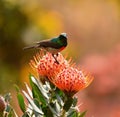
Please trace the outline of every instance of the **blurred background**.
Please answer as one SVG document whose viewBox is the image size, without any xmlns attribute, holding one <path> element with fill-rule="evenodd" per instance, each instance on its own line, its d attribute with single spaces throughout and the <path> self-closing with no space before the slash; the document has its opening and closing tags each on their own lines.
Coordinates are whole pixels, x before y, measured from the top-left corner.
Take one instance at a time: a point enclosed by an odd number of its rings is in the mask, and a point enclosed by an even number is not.
<svg viewBox="0 0 120 117">
<path fill-rule="evenodd" d="M 28 82 L 28 75 L 32 70 L 28 64 L 35 54 L 38 51 L 36 50 L 23 51 L 22 48 L 34 42 L 49 38 L 54 37 L 58 35 L 62 32 L 66 32 L 68 35 L 68 40 L 69 46 L 61 53 L 66 54 L 74 60 L 79 66 L 88 71 L 92 73 L 95 78 L 91 85 L 86 89 L 82 91 L 77 94 L 79 100 L 78 104 L 81 112 L 87 110 L 86 117 L 120 117 L 120 1 L 118 0 L 56 0 L 51 0 L 53 1 L 45 0 L 0 0 L 0 94 L 4 95 L 5 93 L 10 92 L 12 93 L 12 104 L 16 109 L 17 113 L 20 113 L 17 107 L 16 95 L 15 91 L 14 84 L 16 84 L 22 88 L 24 88 L 24 82 Z"/>
</svg>

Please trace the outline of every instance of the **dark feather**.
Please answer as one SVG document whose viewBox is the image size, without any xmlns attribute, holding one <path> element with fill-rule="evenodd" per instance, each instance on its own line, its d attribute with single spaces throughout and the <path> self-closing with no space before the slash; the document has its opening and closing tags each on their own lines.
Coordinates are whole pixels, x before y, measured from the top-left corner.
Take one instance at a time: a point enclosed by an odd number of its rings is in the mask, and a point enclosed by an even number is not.
<svg viewBox="0 0 120 117">
<path fill-rule="evenodd" d="M 35 47 L 33 46 L 26 46 L 28 47 L 24 47 L 23 50 L 29 49 L 33 49 Z"/>
<path fill-rule="evenodd" d="M 58 49 L 62 47 L 63 46 L 59 44 L 54 42 L 48 41 L 43 41 L 39 43 L 37 43 L 38 47 L 37 45 L 38 49 L 40 47 L 41 49 L 41 47 L 45 48 L 49 47 L 48 48 L 50 47 L 53 48 Z"/>
<path fill-rule="evenodd" d="M 56 43 L 46 40 L 45 41 L 37 42 L 36 44 L 29 46 L 23 48 L 23 50 L 37 48 L 47 48 L 51 47 L 52 48 L 59 49 L 61 46 L 62 48 L 62 46 Z"/>
</svg>

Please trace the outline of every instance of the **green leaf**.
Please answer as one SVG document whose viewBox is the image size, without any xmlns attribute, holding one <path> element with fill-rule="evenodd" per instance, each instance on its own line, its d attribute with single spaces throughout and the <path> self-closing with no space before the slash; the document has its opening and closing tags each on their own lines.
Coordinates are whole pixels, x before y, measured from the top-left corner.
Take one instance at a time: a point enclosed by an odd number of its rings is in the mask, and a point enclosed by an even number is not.
<svg viewBox="0 0 120 117">
<path fill-rule="evenodd" d="M 15 84 L 14 86 L 18 94 L 20 91 L 19 87 Z"/>
<path fill-rule="evenodd" d="M 46 81 L 45 82 L 46 87 L 48 90 L 52 90 L 50 84 L 50 82 Z"/>
<path fill-rule="evenodd" d="M 61 108 L 58 102 L 57 101 L 56 99 L 55 102 L 55 109 L 57 113 L 60 113 L 61 112 Z"/>
<path fill-rule="evenodd" d="M 37 98 L 45 107 L 46 105 L 46 101 L 43 96 L 41 92 L 35 83 L 34 86 L 32 88 L 33 98 Z"/>
<path fill-rule="evenodd" d="M 12 110 L 11 110 L 8 115 L 8 117 L 13 117 Z"/>
<path fill-rule="evenodd" d="M 38 100 L 36 99 L 34 99 L 34 102 L 39 109 L 41 109 L 41 106 Z"/>
<path fill-rule="evenodd" d="M 8 114 L 10 112 L 12 108 L 11 107 L 8 103 L 5 110 Z"/>
<path fill-rule="evenodd" d="M 29 80 L 31 87 L 33 87 L 33 83 L 31 79 L 32 76 L 33 78 L 33 75 L 29 74 Z"/>
<path fill-rule="evenodd" d="M 33 97 L 32 92 L 32 91 L 26 83 L 25 83 L 28 93 L 31 97 Z"/>
<path fill-rule="evenodd" d="M 84 117 L 87 111 L 85 111 L 81 113 L 80 114 L 78 117 Z"/>
<path fill-rule="evenodd" d="M 18 116 L 13 108 L 8 104 L 7 105 L 5 112 L 6 113 L 8 114 L 4 117 L 8 116 L 6 117 L 18 117 Z"/>
<path fill-rule="evenodd" d="M 67 117 L 78 117 L 77 114 L 77 112 L 76 111 L 72 111 Z"/>
<path fill-rule="evenodd" d="M 68 97 L 64 105 L 63 109 L 66 111 L 68 111 L 71 107 L 73 103 L 73 98 L 72 97 Z"/>
<path fill-rule="evenodd" d="M 41 92 L 38 86 L 34 83 L 32 79 L 34 78 L 35 79 L 31 74 L 29 77 L 31 88 L 32 86 L 32 90 L 33 98 L 37 98 L 43 105 L 44 106 L 46 106 L 46 99 L 45 101 L 44 97 Z"/>
<path fill-rule="evenodd" d="M 77 101 L 78 101 L 76 97 L 74 97 L 73 100 L 73 106 L 75 107 L 77 103 Z"/>
<path fill-rule="evenodd" d="M 47 108 L 43 108 L 44 113 L 44 117 L 48 117 L 49 114 L 49 117 L 55 117 L 57 116 L 53 116 L 53 114 L 49 107 L 45 107 Z"/>
<path fill-rule="evenodd" d="M 59 105 L 63 107 L 64 105 L 64 103 L 61 97 L 59 97 L 61 96 L 55 93 L 56 98 L 59 104 Z"/>
<path fill-rule="evenodd" d="M 18 102 L 21 109 L 23 113 L 26 111 L 24 100 L 24 99 L 21 93 L 18 93 L 17 96 Z"/>
<path fill-rule="evenodd" d="M 60 116 L 59 113 L 57 113 L 53 107 L 49 104 L 48 105 L 48 106 L 50 110 L 53 114 L 54 115 L 58 116 L 59 117 Z"/>
<path fill-rule="evenodd" d="M 42 110 L 37 107 L 34 102 L 24 90 L 23 92 L 29 103 L 33 109 L 33 111 L 34 111 L 42 115 L 43 115 L 43 114 Z"/>
<path fill-rule="evenodd" d="M 46 95 L 49 91 L 44 88 L 43 84 L 36 79 L 37 78 L 31 77 L 32 82 L 37 85 L 37 86 L 41 92 L 44 96 L 45 98 L 49 99 L 48 95 Z"/>
<path fill-rule="evenodd" d="M 31 117 L 31 115 L 26 112 L 21 116 L 24 117 Z"/>
</svg>

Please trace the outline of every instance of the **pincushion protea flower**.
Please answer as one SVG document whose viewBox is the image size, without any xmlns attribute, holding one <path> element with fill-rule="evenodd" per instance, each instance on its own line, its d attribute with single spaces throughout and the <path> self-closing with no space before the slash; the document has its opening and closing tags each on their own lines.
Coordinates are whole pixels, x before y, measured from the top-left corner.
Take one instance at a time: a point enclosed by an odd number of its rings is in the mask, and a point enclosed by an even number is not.
<svg viewBox="0 0 120 117">
<path fill-rule="evenodd" d="M 63 70 L 63 71 L 58 74 L 54 81 L 54 83 L 58 88 L 62 90 L 66 93 L 71 96 L 78 92 L 80 90 L 85 88 L 92 82 L 93 78 L 93 77 L 88 74 L 87 73 L 82 71 L 78 71 L 77 69 L 72 67 L 69 67 Z"/>
<path fill-rule="evenodd" d="M 54 79 L 56 75 L 64 69 L 68 67 L 69 67 L 69 62 L 66 60 L 65 59 L 60 52 L 59 54 L 58 52 L 58 56 L 56 56 L 57 61 L 59 61 L 59 65 L 57 62 L 56 64 L 56 61 L 53 57 L 51 53 L 47 52 L 44 56 L 42 50 L 39 55 L 38 53 L 34 58 L 34 62 L 33 60 L 31 60 L 30 65 L 38 72 L 40 76 L 44 76 L 49 78 L 49 80 L 50 80 Z"/>
<path fill-rule="evenodd" d="M 43 51 L 39 51 L 41 52 L 34 57 L 34 62 L 32 59 L 30 63 L 33 68 L 38 72 L 40 76 L 44 76 L 46 77 L 54 84 L 60 89 L 69 94 L 72 95 L 76 93 L 80 90 L 87 87 L 92 81 L 93 79 L 93 77 L 82 70 L 80 70 L 80 71 L 75 68 L 73 68 L 69 61 L 68 61 L 63 57 L 61 53 L 58 53 L 58 57 L 57 55 L 56 58 L 59 63 L 60 64 L 57 64 L 55 59 L 53 58 L 52 54 L 48 52 L 45 54 L 44 55 Z"/>
</svg>

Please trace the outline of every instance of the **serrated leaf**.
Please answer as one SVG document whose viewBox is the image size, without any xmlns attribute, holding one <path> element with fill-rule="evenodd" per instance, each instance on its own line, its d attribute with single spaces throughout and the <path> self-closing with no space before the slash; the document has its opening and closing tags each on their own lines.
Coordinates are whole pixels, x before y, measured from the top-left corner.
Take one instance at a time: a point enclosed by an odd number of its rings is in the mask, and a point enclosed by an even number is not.
<svg viewBox="0 0 120 117">
<path fill-rule="evenodd" d="M 18 93 L 17 96 L 18 102 L 21 109 L 23 113 L 26 111 L 24 100 L 24 99 L 21 93 Z"/>
<path fill-rule="evenodd" d="M 27 99 L 29 103 L 35 112 L 36 112 L 42 115 L 45 114 L 41 111 L 43 110 L 41 110 L 35 105 L 33 101 L 25 91 L 22 91 Z"/>
</svg>

